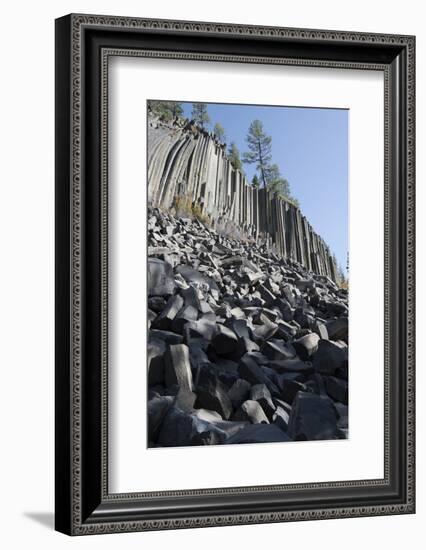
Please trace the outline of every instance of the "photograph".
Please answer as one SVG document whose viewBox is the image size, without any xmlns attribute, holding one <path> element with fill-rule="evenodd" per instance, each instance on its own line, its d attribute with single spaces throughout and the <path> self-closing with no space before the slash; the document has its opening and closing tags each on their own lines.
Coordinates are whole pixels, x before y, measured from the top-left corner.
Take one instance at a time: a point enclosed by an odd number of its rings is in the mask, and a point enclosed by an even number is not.
<svg viewBox="0 0 426 550">
<path fill-rule="evenodd" d="M 349 439 L 349 334 L 348 143 L 349 109 L 312 106 L 258 105 L 148 99 L 146 111 L 147 157 L 147 364 L 140 367 L 147 370 L 148 448 L 262 443 L 276 443 Z"/>
<path fill-rule="evenodd" d="M 168 1 L 158 12 L 129 15 L 72 13 L 59 8 L 55 24 L 55 201 L 55 312 L 55 431 L 51 430 L 52 408 L 45 413 L 55 457 L 39 466 L 55 473 L 55 530 L 70 536 L 121 534 L 125 546 L 130 532 L 173 531 L 172 545 L 186 532 L 196 536 L 200 529 L 227 526 L 225 546 L 236 525 L 256 534 L 255 524 L 270 524 L 270 533 L 284 527 L 292 545 L 304 540 L 317 545 L 326 520 L 332 521 L 336 541 L 359 546 L 359 537 L 349 518 L 370 526 L 375 537 L 384 526 L 386 547 L 402 547 L 416 511 L 415 358 L 415 311 L 416 31 L 423 32 L 418 18 L 399 13 L 385 21 L 382 8 L 371 8 L 366 30 L 365 13 L 338 14 L 311 1 L 308 23 L 289 6 L 284 15 L 272 2 L 260 15 L 226 5 L 227 22 L 216 21 L 222 12 L 212 5 L 213 20 L 201 17 L 205 4 L 187 10 Z M 41 193 L 32 176 L 41 154 L 31 164 L 14 159 L 9 187 L 19 195 L 20 205 L 52 228 L 30 198 Z M 12 182 L 28 164 L 30 200 L 23 200 L 22 187 Z M 39 233 L 20 229 L 14 234 L 38 237 L 31 254 L 39 255 Z M 28 88 L 28 70 L 9 72 Z M 45 403 L 33 383 L 26 384 L 34 400 Z M 51 32 L 37 23 L 52 50 Z M 24 505 L 25 522 L 38 509 Z M 22 273 L 27 274 L 31 256 L 24 256 Z M 45 269 L 40 271 L 44 285 L 52 286 Z M 46 140 L 30 138 L 31 151 Z M 53 137 L 51 124 L 36 127 Z M 41 375 L 30 359 L 28 373 Z M 222 542 L 203 537 L 216 549 Z M 26 454 L 32 439 L 23 437 Z M 33 114 L 39 120 L 41 100 Z M 41 58 L 52 65 L 48 51 Z"/>
</svg>

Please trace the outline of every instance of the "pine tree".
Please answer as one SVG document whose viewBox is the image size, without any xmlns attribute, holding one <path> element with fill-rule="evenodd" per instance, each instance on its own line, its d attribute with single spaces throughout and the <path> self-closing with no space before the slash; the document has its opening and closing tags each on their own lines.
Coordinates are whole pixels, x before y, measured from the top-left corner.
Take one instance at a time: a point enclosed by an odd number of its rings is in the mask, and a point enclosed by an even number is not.
<svg viewBox="0 0 426 550">
<path fill-rule="evenodd" d="M 203 129 L 210 123 L 210 118 L 208 114 L 207 105 L 206 103 L 192 103 L 192 111 L 191 116 L 194 121 Z"/>
<path fill-rule="evenodd" d="M 169 107 L 172 113 L 173 117 L 179 117 L 183 116 L 184 111 L 181 103 L 171 101 L 170 103 L 169 101 Z"/>
<path fill-rule="evenodd" d="M 267 187 L 273 191 L 277 194 L 284 197 L 290 197 L 290 186 L 288 181 L 281 176 L 280 170 L 277 164 L 274 164 L 266 168 L 265 173 L 267 183 Z"/>
<path fill-rule="evenodd" d="M 226 138 L 224 129 L 221 125 L 220 123 L 216 123 L 214 127 L 213 132 L 216 136 L 218 140 L 222 142 L 222 143 L 225 142 Z"/>
<path fill-rule="evenodd" d="M 169 121 L 178 116 L 182 116 L 184 111 L 182 106 L 180 103 L 171 101 L 162 101 L 152 100 L 148 102 L 149 109 L 156 115 L 164 119 Z"/>
<path fill-rule="evenodd" d="M 242 170 L 242 163 L 240 157 L 240 153 L 238 148 L 234 142 L 233 141 L 230 145 L 228 152 L 228 157 L 234 169 Z"/>
<path fill-rule="evenodd" d="M 254 188 L 258 189 L 260 184 L 259 178 L 258 178 L 256 174 L 255 174 L 252 179 L 252 181 L 251 183 Z"/>
<path fill-rule="evenodd" d="M 290 184 L 287 179 L 283 178 L 281 175 L 278 165 L 274 164 L 267 168 L 266 172 L 267 184 L 268 189 L 270 189 L 280 197 L 284 198 L 290 202 L 294 205 L 299 208 L 299 202 L 296 198 L 292 197 L 291 193 Z"/>
<path fill-rule="evenodd" d="M 292 203 L 295 207 L 300 208 L 300 204 L 297 198 L 290 196 L 291 197 L 287 197 L 287 200 Z"/>
<path fill-rule="evenodd" d="M 267 188 L 267 173 L 270 168 L 270 164 L 272 157 L 272 153 L 271 136 L 266 135 L 264 131 L 262 122 L 258 120 L 254 120 L 250 125 L 246 139 L 249 151 L 243 154 L 243 162 L 250 164 L 256 164 L 256 168 L 260 173 L 260 177 L 263 187 Z"/>
</svg>

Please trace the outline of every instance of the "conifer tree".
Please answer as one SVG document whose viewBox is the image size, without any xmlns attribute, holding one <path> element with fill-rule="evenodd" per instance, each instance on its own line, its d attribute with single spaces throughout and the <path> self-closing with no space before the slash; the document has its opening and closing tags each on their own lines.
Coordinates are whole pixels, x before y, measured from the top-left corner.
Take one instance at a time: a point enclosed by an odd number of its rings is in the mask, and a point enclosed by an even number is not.
<svg viewBox="0 0 426 550">
<path fill-rule="evenodd" d="M 194 121 L 203 129 L 210 123 L 210 118 L 208 114 L 207 103 L 192 103 L 192 111 L 191 116 Z"/>
</svg>

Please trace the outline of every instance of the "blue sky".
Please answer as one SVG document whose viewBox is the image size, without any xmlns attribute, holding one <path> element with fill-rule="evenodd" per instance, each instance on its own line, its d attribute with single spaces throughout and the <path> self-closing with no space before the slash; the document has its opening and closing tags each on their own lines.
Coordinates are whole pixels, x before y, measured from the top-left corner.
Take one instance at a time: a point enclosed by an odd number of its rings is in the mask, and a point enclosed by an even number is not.
<svg viewBox="0 0 426 550">
<path fill-rule="evenodd" d="M 341 266 L 346 269 L 348 245 L 348 110 L 328 109 L 219 104 L 208 104 L 208 111 L 211 121 L 210 130 L 217 121 L 224 127 L 227 145 L 234 141 L 242 154 L 248 148 L 245 140 L 250 123 L 255 119 L 261 120 L 266 133 L 272 137 L 272 161 L 280 166 L 281 173 L 290 183 L 292 195 L 298 199 L 302 211 L 318 234 L 326 241 Z M 255 166 L 245 164 L 244 169 L 250 181 L 255 172 Z M 192 103 L 183 103 L 185 117 L 191 118 Z"/>
</svg>

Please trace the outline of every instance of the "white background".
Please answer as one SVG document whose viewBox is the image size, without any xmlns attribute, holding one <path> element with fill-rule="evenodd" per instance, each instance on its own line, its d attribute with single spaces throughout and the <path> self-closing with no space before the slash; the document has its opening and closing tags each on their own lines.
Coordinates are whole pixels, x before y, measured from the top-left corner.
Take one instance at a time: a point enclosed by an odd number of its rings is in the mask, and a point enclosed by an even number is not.
<svg viewBox="0 0 426 550">
<path fill-rule="evenodd" d="M 421 2 L 392 0 L 376 2 L 361 0 L 356 2 L 324 1 L 277 2 L 273 0 L 258 2 L 220 0 L 210 3 L 194 1 L 144 3 L 133 1 L 89 0 L 84 3 L 57 0 L 49 3 L 17 2 L 3 7 L 2 45 L 1 132 L 2 148 L 1 173 L 0 228 L 2 258 L 1 285 L 1 363 L 2 371 L 0 404 L 2 447 L 0 471 L 2 492 L 0 543 L 7 549 L 29 548 L 60 549 L 67 547 L 90 548 L 201 548 L 233 547 L 237 545 L 255 549 L 267 544 L 301 548 L 332 549 L 358 549 L 363 544 L 391 549 L 406 547 L 420 548 L 426 517 L 424 468 L 418 467 L 418 515 L 239 527 L 155 533 L 102 536 L 71 539 L 52 531 L 53 491 L 53 249 L 53 162 L 54 122 L 53 19 L 68 12 L 106 13 L 123 15 L 204 20 L 411 34 L 417 34 L 417 95 L 420 99 L 417 112 L 418 188 L 418 292 L 419 314 L 425 305 L 425 247 L 424 240 L 425 176 L 425 119 L 426 71 L 425 65 L 426 37 Z M 418 404 L 418 429 L 417 464 L 425 463 L 425 376 L 420 354 L 417 378 Z M 418 331 L 421 338 L 426 328 L 424 315 L 418 315 Z"/>
<path fill-rule="evenodd" d="M 177 61 L 126 57 L 112 59 L 110 70 L 110 168 L 109 172 L 110 210 L 109 227 L 110 235 L 109 260 L 110 268 L 109 359 L 110 417 L 109 428 L 110 492 L 170 490 L 383 478 L 383 102 L 383 73 L 375 71 L 352 71 L 333 69 Z M 350 282 L 350 421 L 349 440 L 297 443 L 146 449 L 146 418 L 146 216 L 146 98 L 170 99 L 169 81 L 173 82 L 173 99 L 230 102 L 349 108 L 349 232 L 351 265 Z M 365 339 L 365 306 L 368 302 L 370 309 L 368 323 L 376 337 Z M 278 465 L 274 467 L 253 468 L 253 464 Z"/>
</svg>

